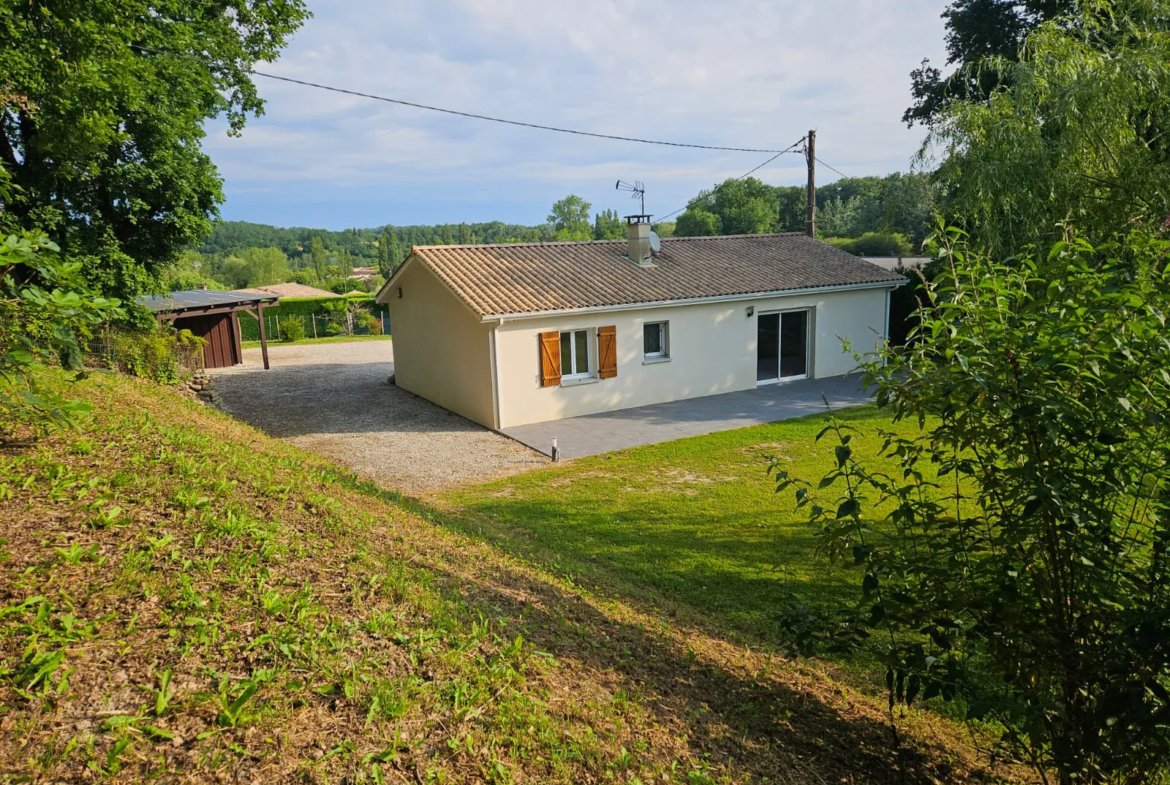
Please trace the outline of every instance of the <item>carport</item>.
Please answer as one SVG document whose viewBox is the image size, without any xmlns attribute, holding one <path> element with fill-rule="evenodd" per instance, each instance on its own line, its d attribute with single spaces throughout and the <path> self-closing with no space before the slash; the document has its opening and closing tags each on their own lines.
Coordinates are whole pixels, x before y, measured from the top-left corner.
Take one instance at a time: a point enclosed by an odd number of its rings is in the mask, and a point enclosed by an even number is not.
<svg viewBox="0 0 1170 785">
<path fill-rule="evenodd" d="M 206 341 L 203 350 L 204 366 L 209 369 L 229 367 L 243 363 L 243 353 L 238 315 L 240 311 L 254 311 L 260 326 L 260 338 L 264 369 L 269 369 L 268 350 L 262 308 L 278 304 L 279 296 L 267 294 L 192 290 L 138 298 L 138 303 L 153 312 L 160 323 L 170 321 L 177 330 L 187 330 Z"/>
</svg>

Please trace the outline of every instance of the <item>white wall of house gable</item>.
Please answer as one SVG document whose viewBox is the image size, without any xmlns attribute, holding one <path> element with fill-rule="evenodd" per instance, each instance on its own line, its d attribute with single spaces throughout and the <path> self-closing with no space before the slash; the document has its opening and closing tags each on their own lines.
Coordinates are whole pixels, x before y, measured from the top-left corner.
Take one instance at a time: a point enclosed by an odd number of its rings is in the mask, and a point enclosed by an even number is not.
<svg viewBox="0 0 1170 785">
<path fill-rule="evenodd" d="M 390 312 L 396 382 L 398 386 L 485 426 L 494 427 L 494 411 L 491 376 L 490 329 L 423 264 L 414 263 L 397 277 L 391 290 L 384 294 Z M 403 296 L 398 298 L 397 287 L 402 287 Z"/>
<path fill-rule="evenodd" d="M 856 350 L 865 351 L 875 347 L 885 329 L 887 288 L 873 288 L 740 301 L 675 306 L 513 321 L 500 325 L 496 343 L 500 428 L 754 388 L 756 384 L 757 319 L 761 312 L 800 309 L 812 310 L 811 374 L 818 379 L 850 373 L 857 363 L 843 351 L 842 338 L 851 340 Z M 596 371 L 596 327 L 616 325 L 618 373 L 616 378 L 556 387 L 541 387 L 538 337 L 541 332 L 587 329 L 591 332 L 591 366 Z M 645 363 L 643 352 L 643 324 L 669 321 L 670 362 Z M 754 308 L 754 317 L 746 316 L 747 307 Z"/>
</svg>

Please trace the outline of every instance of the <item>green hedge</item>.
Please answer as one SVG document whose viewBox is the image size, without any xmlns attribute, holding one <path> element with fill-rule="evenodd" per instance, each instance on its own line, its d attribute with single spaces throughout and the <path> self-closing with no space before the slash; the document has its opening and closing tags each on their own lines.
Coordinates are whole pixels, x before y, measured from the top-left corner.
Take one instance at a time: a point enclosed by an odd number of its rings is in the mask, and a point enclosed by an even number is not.
<svg viewBox="0 0 1170 785">
<path fill-rule="evenodd" d="M 347 333 L 344 316 L 326 311 L 325 304 L 338 301 L 337 297 L 283 298 L 278 305 L 264 309 L 266 335 L 270 342 L 278 342 L 280 333 L 278 324 L 289 319 L 299 319 L 304 326 L 306 337 L 322 337 Z M 381 325 L 385 323 L 385 333 L 390 333 L 390 319 L 387 307 L 374 302 L 371 295 L 349 295 L 345 299 L 352 301 L 361 301 Z M 246 341 L 259 341 L 259 324 L 253 315 L 247 312 L 240 312 L 241 338 Z M 370 329 L 355 325 L 354 335 L 370 335 Z"/>
</svg>

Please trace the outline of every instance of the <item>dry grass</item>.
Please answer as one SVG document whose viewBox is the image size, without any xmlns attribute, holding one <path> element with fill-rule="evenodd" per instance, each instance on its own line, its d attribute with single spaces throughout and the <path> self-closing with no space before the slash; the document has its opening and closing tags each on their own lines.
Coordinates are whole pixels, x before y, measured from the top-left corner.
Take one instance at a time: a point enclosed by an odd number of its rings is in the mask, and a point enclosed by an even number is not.
<svg viewBox="0 0 1170 785">
<path fill-rule="evenodd" d="M 882 705 L 838 683 L 822 665 L 779 660 L 649 609 L 601 598 L 429 522 L 426 509 L 373 486 L 336 466 L 149 384 L 103 376 L 78 389 L 98 410 L 83 429 L 0 455 L 0 779 L 42 781 L 287 782 L 700 783 L 910 783 L 982 781 L 989 776 L 956 726 L 915 711 L 897 720 L 903 742 L 896 746 Z"/>
</svg>

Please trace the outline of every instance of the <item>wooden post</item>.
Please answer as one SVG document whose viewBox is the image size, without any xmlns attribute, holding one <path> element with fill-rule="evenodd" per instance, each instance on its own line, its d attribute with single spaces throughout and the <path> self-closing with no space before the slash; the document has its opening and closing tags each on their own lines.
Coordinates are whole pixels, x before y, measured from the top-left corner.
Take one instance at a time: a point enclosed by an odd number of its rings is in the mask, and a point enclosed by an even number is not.
<svg viewBox="0 0 1170 785">
<path fill-rule="evenodd" d="M 815 239 L 817 235 L 816 226 L 816 180 L 815 167 L 816 157 L 815 153 L 816 131 L 810 129 L 807 139 L 806 151 L 808 171 L 807 196 L 807 232 L 809 236 Z"/>
<path fill-rule="evenodd" d="M 257 317 L 259 324 L 259 329 L 264 369 L 269 370 L 269 361 L 263 310 L 263 303 L 257 302 Z"/>
<path fill-rule="evenodd" d="M 381 325 L 382 329 L 381 334 L 384 335 L 386 334 L 385 321 L 385 312 L 380 314 Z"/>
<path fill-rule="evenodd" d="M 817 131 L 808 131 L 808 139 L 805 148 L 805 156 L 808 160 L 808 236 L 817 238 Z"/>
<path fill-rule="evenodd" d="M 318 337 L 317 327 L 315 317 L 315 313 L 311 315 L 313 335 L 314 339 L 317 339 Z"/>
</svg>

